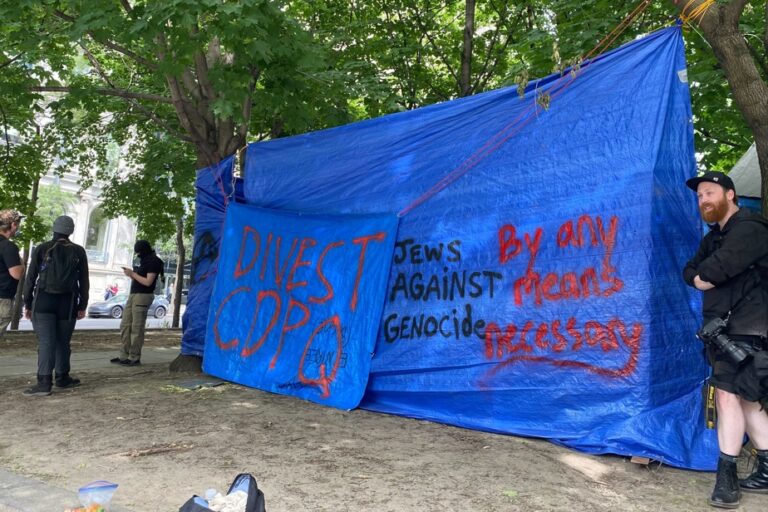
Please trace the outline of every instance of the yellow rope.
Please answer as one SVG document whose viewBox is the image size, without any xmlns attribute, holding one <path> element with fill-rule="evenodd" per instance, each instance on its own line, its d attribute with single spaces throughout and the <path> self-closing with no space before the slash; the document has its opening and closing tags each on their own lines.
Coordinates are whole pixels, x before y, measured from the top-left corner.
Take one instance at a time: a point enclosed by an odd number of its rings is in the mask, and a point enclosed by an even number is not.
<svg viewBox="0 0 768 512">
<path fill-rule="evenodd" d="M 698 22 L 702 19 L 706 12 L 715 2 L 715 0 L 706 0 L 696 7 L 689 13 L 686 12 L 689 8 L 696 0 L 688 0 L 688 1 L 681 11 L 680 16 L 681 21 L 690 25 L 692 21 Z"/>
</svg>

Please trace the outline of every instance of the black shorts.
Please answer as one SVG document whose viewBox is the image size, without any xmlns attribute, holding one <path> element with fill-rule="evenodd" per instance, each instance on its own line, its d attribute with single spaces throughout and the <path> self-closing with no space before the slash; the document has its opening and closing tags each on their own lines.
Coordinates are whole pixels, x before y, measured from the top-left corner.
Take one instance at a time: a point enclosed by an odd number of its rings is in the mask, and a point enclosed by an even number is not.
<svg viewBox="0 0 768 512">
<path fill-rule="evenodd" d="M 740 372 L 740 367 L 735 363 L 723 352 L 718 349 L 715 349 L 712 345 L 708 345 L 707 354 L 710 364 L 713 368 L 713 373 L 709 380 L 710 384 L 719 389 L 736 394 L 734 383 L 736 375 Z M 728 335 L 729 339 L 743 345 L 751 346 L 754 351 L 767 349 L 766 338 L 758 336 L 750 336 Z"/>
</svg>

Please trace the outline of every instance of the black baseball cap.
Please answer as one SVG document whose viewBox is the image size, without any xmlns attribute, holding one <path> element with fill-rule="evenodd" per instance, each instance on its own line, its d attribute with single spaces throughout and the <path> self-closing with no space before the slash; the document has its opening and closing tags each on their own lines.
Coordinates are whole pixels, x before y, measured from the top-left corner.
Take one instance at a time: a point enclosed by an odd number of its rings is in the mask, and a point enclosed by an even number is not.
<svg viewBox="0 0 768 512">
<path fill-rule="evenodd" d="M 735 190 L 734 184 L 730 177 L 721 172 L 715 171 L 708 171 L 698 176 L 690 179 L 686 180 L 686 184 L 692 191 L 696 192 L 699 184 L 703 182 L 711 182 L 720 185 L 727 190 Z"/>
</svg>

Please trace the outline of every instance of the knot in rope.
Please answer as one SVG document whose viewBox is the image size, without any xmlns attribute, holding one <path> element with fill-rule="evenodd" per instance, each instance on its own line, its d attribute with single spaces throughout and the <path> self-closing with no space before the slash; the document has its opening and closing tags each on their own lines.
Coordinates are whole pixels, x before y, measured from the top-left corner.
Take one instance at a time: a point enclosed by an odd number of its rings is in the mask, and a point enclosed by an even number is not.
<svg viewBox="0 0 768 512">
<path fill-rule="evenodd" d="M 690 9 L 696 0 L 688 0 L 688 1 L 681 11 L 680 16 L 681 21 L 690 25 L 692 21 L 700 22 L 707 11 L 715 2 L 715 0 L 705 0 L 700 4 Z M 687 11 L 691 9 L 690 12 Z"/>
</svg>

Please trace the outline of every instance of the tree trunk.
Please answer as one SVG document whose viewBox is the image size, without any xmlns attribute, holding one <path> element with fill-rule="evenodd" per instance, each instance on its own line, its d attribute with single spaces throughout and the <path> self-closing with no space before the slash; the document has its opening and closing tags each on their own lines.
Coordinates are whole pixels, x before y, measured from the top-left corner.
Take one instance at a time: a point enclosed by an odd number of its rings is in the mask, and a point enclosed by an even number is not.
<svg viewBox="0 0 768 512">
<path fill-rule="evenodd" d="M 183 220 L 180 216 L 176 221 L 176 237 L 177 263 L 173 299 L 173 307 L 172 328 L 179 328 L 180 313 L 183 285 L 185 258 L 185 250 L 183 238 Z"/>
<path fill-rule="evenodd" d="M 739 21 L 746 4 L 746 0 L 735 0 L 721 5 L 714 4 L 710 6 L 699 23 L 702 33 L 711 46 L 716 59 L 723 69 L 730 86 L 736 104 L 752 132 L 756 145 L 761 174 L 762 214 L 768 218 L 768 86 L 762 79 L 756 64 L 750 52 L 744 36 L 739 29 Z M 686 12 L 690 13 L 702 4 L 705 0 L 695 0 L 689 5 L 685 0 L 667 0 L 680 11 L 688 5 Z"/>
<path fill-rule="evenodd" d="M 465 25 L 463 33 L 463 44 L 459 82 L 460 96 L 463 97 L 470 95 L 472 91 L 471 82 L 471 71 L 473 47 L 475 8 L 475 0 L 466 0 L 465 7 Z"/>
<path fill-rule="evenodd" d="M 176 242 L 178 255 L 173 302 L 173 314 L 172 327 L 178 327 L 183 285 L 185 259 L 185 249 L 183 241 L 183 220 L 181 217 L 176 220 Z M 194 355 L 186 355 L 180 354 L 169 364 L 169 371 L 172 373 L 184 372 L 189 373 L 202 373 L 202 358 Z"/>
<path fill-rule="evenodd" d="M 22 314 L 22 297 L 25 279 L 30 257 L 32 250 L 32 243 L 30 242 L 24 250 L 22 258 L 23 266 L 22 274 L 16 292 L 12 312 L 12 319 L 9 328 L 12 330 L 18 330 L 20 321 Z M 38 176 L 33 183 L 32 188 L 31 197 L 33 208 L 32 214 L 34 214 L 37 205 L 40 177 Z"/>
</svg>

